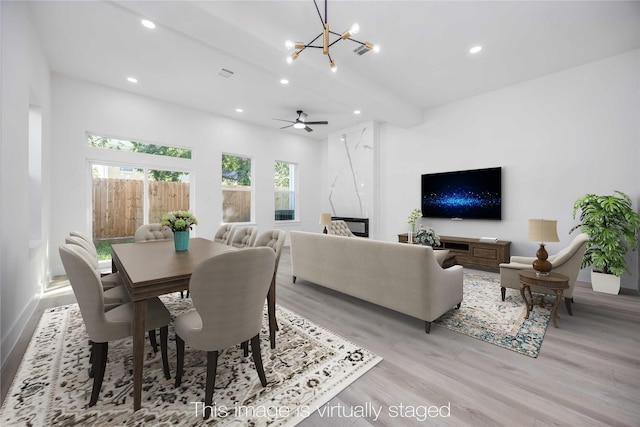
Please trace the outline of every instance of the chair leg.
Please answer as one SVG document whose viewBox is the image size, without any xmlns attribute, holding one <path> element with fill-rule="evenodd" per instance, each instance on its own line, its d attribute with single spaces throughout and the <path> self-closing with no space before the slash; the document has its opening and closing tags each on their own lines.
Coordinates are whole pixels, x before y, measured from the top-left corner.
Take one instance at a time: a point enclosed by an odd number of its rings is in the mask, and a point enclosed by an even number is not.
<svg viewBox="0 0 640 427">
<path fill-rule="evenodd" d="M 430 333 L 431 323 L 432 322 L 426 321 L 425 322 L 425 330 L 426 334 L 429 334 Z"/>
<path fill-rule="evenodd" d="M 176 357 L 177 364 L 176 365 L 176 371 L 175 388 L 180 387 L 183 372 L 184 360 L 184 348 L 185 344 L 183 340 L 176 334 L 176 348 L 177 352 Z"/>
<path fill-rule="evenodd" d="M 275 274 L 272 279 L 271 285 L 267 295 L 268 318 L 269 320 L 269 335 L 270 345 L 271 349 L 275 349 L 276 345 L 275 338 L 275 333 L 278 328 L 277 324 L 275 311 L 276 291 L 276 279 Z"/>
<path fill-rule="evenodd" d="M 93 388 L 89 404 L 90 407 L 95 405 L 97 402 L 104 376 L 106 366 L 108 349 L 108 342 L 100 343 L 94 343 L 93 344 L 94 361 L 97 371 L 94 372 Z"/>
<path fill-rule="evenodd" d="M 155 329 L 154 330 L 150 330 L 148 331 L 150 343 L 153 348 L 154 353 L 157 353 L 158 349 L 158 348 Z"/>
<path fill-rule="evenodd" d="M 505 287 L 501 287 L 501 293 L 502 301 L 505 301 L 506 292 L 506 288 Z"/>
<path fill-rule="evenodd" d="M 164 326 L 160 328 L 160 343 L 163 366 L 165 377 L 167 380 L 171 378 L 169 369 L 167 349 L 168 343 L 168 326 Z"/>
<path fill-rule="evenodd" d="M 205 406 L 204 415 L 203 419 L 208 419 L 210 415 L 211 411 L 212 401 L 215 385 L 215 380 L 217 369 L 218 355 L 218 351 L 211 351 L 207 353 L 207 372 L 206 381 L 205 398 L 204 402 Z"/>
<path fill-rule="evenodd" d="M 264 371 L 261 354 L 260 343 L 260 337 L 257 333 L 251 340 L 251 347 L 254 363 L 259 377 L 262 385 L 264 388 L 267 384 L 266 377 Z"/>
<path fill-rule="evenodd" d="M 566 298 L 565 296 L 565 304 L 567 311 L 570 316 L 573 316 L 572 309 L 573 298 Z"/>
</svg>

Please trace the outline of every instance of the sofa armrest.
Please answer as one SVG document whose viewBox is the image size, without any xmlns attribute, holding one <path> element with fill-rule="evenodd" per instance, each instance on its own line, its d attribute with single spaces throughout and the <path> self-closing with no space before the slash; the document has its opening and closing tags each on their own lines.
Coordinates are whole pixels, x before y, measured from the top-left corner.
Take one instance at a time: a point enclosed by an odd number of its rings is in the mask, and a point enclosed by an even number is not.
<svg viewBox="0 0 640 427">
<path fill-rule="evenodd" d="M 513 261 L 509 263 L 503 263 L 499 264 L 500 269 L 504 269 L 503 268 L 507 269 L 520 270 L 531 269 L 533 268 L 531 264 L 532 263 L 527 263 L 513 262 Z"/>
</svg>

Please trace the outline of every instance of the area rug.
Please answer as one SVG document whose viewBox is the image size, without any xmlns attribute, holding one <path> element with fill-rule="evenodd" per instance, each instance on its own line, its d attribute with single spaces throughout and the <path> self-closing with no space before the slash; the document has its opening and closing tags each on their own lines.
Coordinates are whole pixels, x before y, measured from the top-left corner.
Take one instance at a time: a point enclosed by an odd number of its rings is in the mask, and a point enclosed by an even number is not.
<svg viewBox="0 0 640 427">
<path fill-rule="evenodd" d="M 518 290 L 507 289 L 505 301 L 501 301 L 500 283 L 499 279 L 475 274 L 464 273 L 463 301 L 459 309 L 450 311 L 434 322 L 439 325 L 455 331 L 534 358 L 538 356 L 550 318 L 550 308 L 548 303 L 544 309 L 537 304 L 526 320 L 526 306 Z M 537 302 L 540 297 L 534 293 L 534 298 Z M 546 298 L 552 302 L 554 297 Z"/>
<path fill-rule="evenodd" d="M 89 377 L 89 352 L 88 339 L 77 304 L 47 310 L 43 315 L 0 412 L 0 425 L 61 426 L 149 426 L 191 426 L 202 425 L 229 426 L 289 426 L 297 424 L 382 360 L 376 355 L 282 307 L 276 307 L 279 326 L 276 349 L 270 350 L 266 309 L 262 334 L 262 357 L 268 383 L 265 389 L 261 386 L 250 355 L 244 358 L 239 346 L 223 351 L 219 357 L 212 417 L 204 423 L 202 417 L 206 372 L 206 353 L 185 347 L 185 367 L 182 384 L 178 389 L 174 389 L 175 361 L 175 334 L 170 326 L 169 356 L 172 380 L 164 379 L 160 353 L 154 353 L 147 339 L 143 382 L 142 409 L 133 413 L 131 339 L 110 342 L 106 372 L 98 403 L 92 408 L 87 407 L 93 382 Z M 192 308 L 190 299 L 182 299 L 177 295 L 161 297 L 173 316 Z"/>
</svg>

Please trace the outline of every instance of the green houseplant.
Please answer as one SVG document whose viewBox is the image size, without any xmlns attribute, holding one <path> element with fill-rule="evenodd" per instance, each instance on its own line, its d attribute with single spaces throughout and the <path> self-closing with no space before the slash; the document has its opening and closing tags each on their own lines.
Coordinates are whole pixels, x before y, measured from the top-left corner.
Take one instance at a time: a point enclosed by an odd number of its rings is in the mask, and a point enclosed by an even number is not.
<svg viewBox="0 0 640 427">
<path fill-rule="evenodd" d="M 570 232 L 579 229 L 590 237 L 581 267 L 593 266 L 592 283 L 594 290 L 617 294 L 620 286 L 620 276 L 625 272 L 629 272 L 625 257 L 630 248 L 634 252 L 638 244 L 638 235 L 640 231 L 640 216 L 632 207 L 632 200 L 628 195 L 616 190 L 613 195 L 605 195 L 587 194 L 577 199 L 573 208 L 573 216 L 574 220 L 579 210 L 579 224 L 573 227 Z M 598 288 L 602 280 L 610 284 L 605 286 L 610 290 Z"/>
</svg>

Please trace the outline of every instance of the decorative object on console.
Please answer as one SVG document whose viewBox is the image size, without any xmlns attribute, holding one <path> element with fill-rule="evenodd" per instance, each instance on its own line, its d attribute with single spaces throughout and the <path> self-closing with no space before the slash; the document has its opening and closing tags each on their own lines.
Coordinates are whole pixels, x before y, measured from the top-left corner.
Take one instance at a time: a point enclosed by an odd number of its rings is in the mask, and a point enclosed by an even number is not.
<svg viewBox="0 0 640 427">
<path fill-rule="evenodd" d="M 188 250 L 189 232 L 193 226 L 198 224 L 196 217 L 188 211 L 177 210 L 175 211 L 170 211 L 162 217 L 161 225 L 169 227 L 174 232 L 174 243 L 176 251 L 184 251 Z"/>
<path fill-rule="evenodd" d="M 331 214 L 329 213 L 321 213 L 320 218 L 319 224 L 324 226 L 323 234 L 327 234 L 328 233 L 327 226 L 331 224 L 331 219 L 332 221 Z"/>
<path fill-rule="evenodd" d="M 552 264 L 547 260 L 548 254 L 545 248 L 545 242 L 560 242 L 557 233 L 557 220 L 535 219 L 529 219 L 528 235 L 527 240 L 540 242 L 540 247 L 536 253 L 537 259 L 533 261 L 532 266 L 538 275 L 548 275 L 552 268 Z"/>
<path fill-rule="evenodd" d="M 638 235 L 640 231 L 640 215 L 633 209 L 631 197 L 619 191 L 614 191 L 614 195 L 604 195 L 586 194 L 575 201 L 573 211 L 573 219 L 580 209 L 579 224 L 570 229 L 570 233 L 577 229 L 589 235 L 586 251 L 582 260 L 581 269 L 593 264 L 593 271 L 591 275 L 593 291 L 618 294 L 620 286 L 620 276 L 625 272 L 630 272 L 625 257 L 630 248 L 633 252 L 638 245 Z"/>
<path fill-rule="evenodd" d="M 410 214 L 408 218 L 407 223 L 411 225 L 411 229 L 408 235 L 408 242 L 412 244 L 414 233 L 415 235 L 415 225 L 418 218 L 422 217 L 422 211 L 419 209 L 414 209 Z"/>
<path fill-rule="evenodd" d="M 440 239 L 435 230 L 429 227 L 423 227 L 422 224 L 415 234 L 415 239 L 414 237 L 415 242 L 419 244 L 424 245 L 435 247 L 436 246 L 440 246 Z"/>
<path fill-rule="evenodd" d="M 287 62 L 291 63 L 298 58 L 299 54 L 307 48 L 318 48 L 322 49 L 323 54 L 328 56 L 330 67 L 332 72 L 336 72 L 337 68 L 335 62 L 331 57 L 329 50 L 334 44 L 342 40 L 350 40 L 360 45 L 353 52 L 361 56 L 371 50 L 375 52 L 379 52 L 379 47 L 369 42 L 363 42 L 353 39 L 352 36 L 358 33 L 360 29 L 359 25 L 355 23 L 347 30 L 342 33 L 337 33 L 330 31 L 327 16 L 327 0 L 324 3 L 324 19 L 321 13 L 316 1 L 314 0 L 314 4 L 323 26 L 323 31 L 307 44 L 300 42 L 293 42 L 288 39 L 285 43 L 286 49 L 296 49 L 296 51 L 287 58 Z M 313 45 L 313 44 L 318 39 L 322 39 L 322 46 Z M 339 37 L 331 42 L 330 35 Z"/>
</svg>

